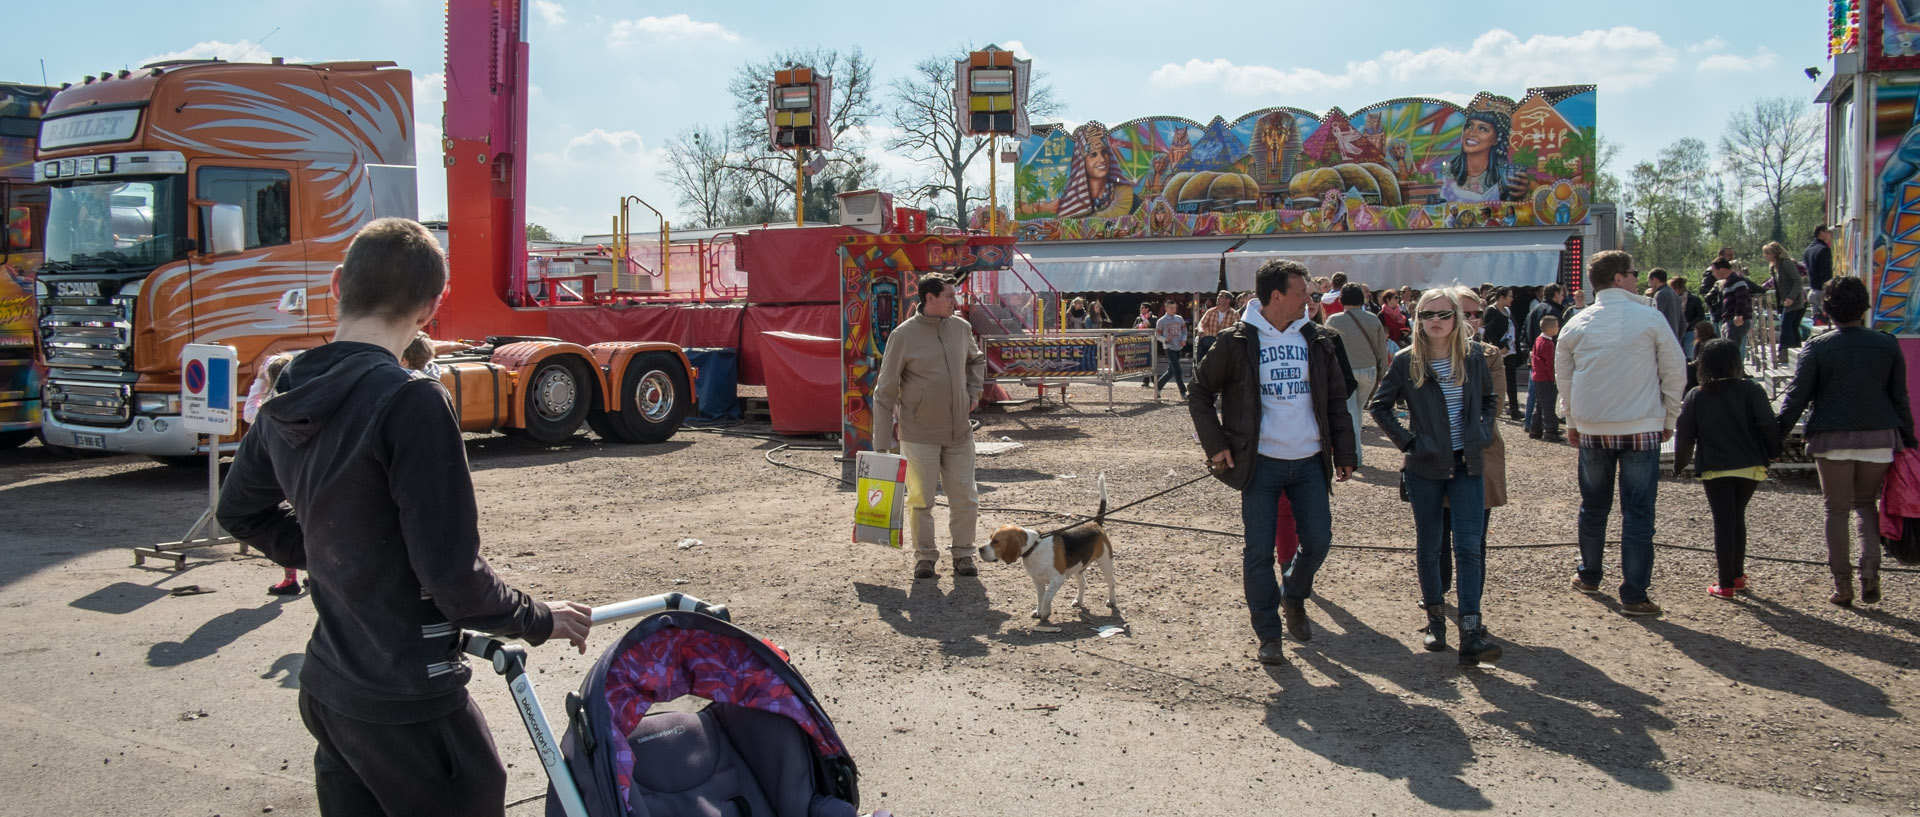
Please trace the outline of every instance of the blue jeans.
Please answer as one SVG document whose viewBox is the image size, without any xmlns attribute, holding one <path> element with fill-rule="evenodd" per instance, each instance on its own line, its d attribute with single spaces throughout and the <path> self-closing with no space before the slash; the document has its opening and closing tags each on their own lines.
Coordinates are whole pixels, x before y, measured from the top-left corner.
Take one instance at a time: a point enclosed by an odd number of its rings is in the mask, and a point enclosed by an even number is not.
<svg viewBox="0 0 1920 817">
<path fill-rule="evenodd" d="M 1460 615 L 1478 615 L 1485 579 L 1485 540 L 1484 481 L 1483 476 L 1468 474 L 1463 456 L 1456 451 L 1453 476 L 1444 480 L 1429 479 L 1409 471 L 1405 473 L 1408 495 L 1414 514 L 1416 529 L 1416 563 L 1424 607 L 1444 602 L 1443 553 L 1443 530 L 1450 515 Z M 1451 505 L 1452 513 L 1446 514 L 1447 504 Z"/>
<path fill-rule="evenodd" d="M 1683 332 L 1679 338 L 1684 355 L 1688 360 L 1692 360 L 1694 356 L 1695 339 L 1696 335 L 1695 330 L 1689 328 Z"/>
<path fill-rule="evenodd" d="M 1327 555 L 1331 544 L 1331 516 L 1329 496 L 1329 476 L 1319 454 L 1294 461 L 1257 456 L 1252 475 L 1242 494 L 1242 517 L 1245 534 L 1243 557 L 1244 589 L 1253 627 L 1262 641 L 1283 637 L 1285 632 L 1279 609 L 1282 599 L 1302 600 L 1311 597 L 1314 577 Z M 1276 582 L 1275 549 L 1279 501 L 1283 491 L 1290 502 L 1300 546 Z"/>
<path fill-rule="evenodd" d="M 1559 434 L 1559 426 L 1557 414 L 1557 381 L 1547 381 L 1529 380 L 1526 405 L 1524 427 L 1528 433 Z"/>
<path fill-rule="evenodd" d="M 1167 368 L 1160 376 L 1155 384 L 1156 394 L 1171 379 L 1177 386 L 1182 397 L 1186 397 L 1186 388 L 1184 384 L 1181 362 L 1184 350 L 1177 350 L 1169 349 L 1165 358 L 1168 364 Z"/>
<path fill-rule="evenodd" d="M 1603 575 L 1602 563 L 1608 518 L 1613 502 L 1617 471 L 1623 520 L 1621 562 L 1623 580 L 1619 590 L 1619 601 L 1629 604 L 1647 602 L 1654 555 L 1653 545 L 1660 451 L 1583 448 L 1579 449 L 1579 480 L 1581 503 L 1578 518 L 1578 538 L 1581 559 L 1576 571 L 1581 581 L 1597 586 Z"/>
</svg>

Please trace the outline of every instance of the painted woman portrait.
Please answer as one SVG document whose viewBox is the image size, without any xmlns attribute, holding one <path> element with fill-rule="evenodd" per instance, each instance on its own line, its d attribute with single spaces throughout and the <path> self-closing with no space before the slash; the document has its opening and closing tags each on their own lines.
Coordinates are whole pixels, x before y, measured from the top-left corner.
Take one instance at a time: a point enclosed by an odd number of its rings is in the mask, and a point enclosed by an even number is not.
<svg viewBox="0 0 1920 817">
<path fill-rule="evenodd" d="M 1066 187 L 1059 200 L 1057 214 L 1060 218 L 1076 218 L 1092 216 L 1115 218 L 1133 212 L 1136 202 L 1134 183 L 1123 171 L 1105 127 L 1095 122 L 1081 127 L 1075 136 L 1075 149 L 1070 164 Z"/>
<path fill-rule="evenodd" d="M 1448 160 L 1443 168 L 1441 196 L 1446 202 L 1485 203 L 1522 200 L 1525 194 L 1523 172 L 1509 157 L 1510 117 L 1504 110 L 1476 107 L 1468 109 L 1460 138 L 1460 152 Z"/>
</svg>

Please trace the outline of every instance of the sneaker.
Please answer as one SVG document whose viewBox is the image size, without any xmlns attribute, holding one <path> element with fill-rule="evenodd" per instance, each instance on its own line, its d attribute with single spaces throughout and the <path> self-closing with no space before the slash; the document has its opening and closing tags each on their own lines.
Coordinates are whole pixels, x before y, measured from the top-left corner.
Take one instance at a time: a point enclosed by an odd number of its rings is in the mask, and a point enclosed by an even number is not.
<svg viewBox="0 0 1920 817">
<path fill-rule="evenodd" d="M 1586 595 L 1598 595 L 1600 592 L 1597 585 L 1585 582 L 1576 575 L 1571 582 L 1571 588 Z"/>
<path fill-rule="evenodd" d="M 1743 574 L 1735 579 L 1731 588 L 1736 591 L 1746 591 L 1748 588 L 1748 577 Z"/>
<path fill-rule="evenodd" d="M 297 580 L 289 579 L 283 579 L 281 582 L 270 587 L 267 591 L 270 595 L 282 596 L 287 595 L 298 595 L 301 591 L 301 585 Z"/>
<path fill-rule="evenodd" d="M 1714 584 L 1709 587 L 1707 591 L 1709 595 L 1723 599 L 1730 599 L 1735 598 L 1737 592 L 1735 587 L 1728 587 L 1718 584 Z"/>
<path fill-rule="evenodd" d="M 1622 604 L 1621 613 L 1626 616 L 1632 617 L 1653 616 L 1659 615 L 1663 612 L 1661 607 L 1650 600 L 1636 603 Z"/>
<path fill-rule="evenodd" d="M 1263 641 L 1258 649 L 1257 658 L 1260 663 L 1270 665 L 1283 665 L 1288 663 L 1282 639 L 1276 638 Z"/>
<path fill-rule="evenodd" d="M 913 571 L 913 575 L 915 579 L 930 579 L 935 577 L 935 562 L 932 560 L 918 560 Z"/>
<path fill-rule="evenodd" d="M 955 576 L 963 576 L 967 577 L 976 576 L 978 572 L 973 559 L 970 557 L 953 557 L 953 571 Z"/>
</svg>

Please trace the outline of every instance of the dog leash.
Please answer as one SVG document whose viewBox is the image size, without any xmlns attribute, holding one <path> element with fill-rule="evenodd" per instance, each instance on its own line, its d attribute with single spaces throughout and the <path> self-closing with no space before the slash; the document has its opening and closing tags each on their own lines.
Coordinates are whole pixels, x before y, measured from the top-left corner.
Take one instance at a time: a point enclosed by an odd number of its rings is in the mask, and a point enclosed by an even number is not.
<svg viewBox="0 0 1920 817">
<path fill-rule="evenodd" d="M 1112 514 L 1163 496 L 1214 476 L 1212 472 L 1208 472 L 1187 481 L 1122 505 L 1108 509 L 1105 513 Z M 1092 519 L 1092 517 L 1072 515 L 1074 521 L 1040 535 L 1034 545 L 1028 547 L 1027 552 L 1022 554 L 1023 558 L 1039 545 L 1040 541 L 1051 537 Z"/>
</svg>

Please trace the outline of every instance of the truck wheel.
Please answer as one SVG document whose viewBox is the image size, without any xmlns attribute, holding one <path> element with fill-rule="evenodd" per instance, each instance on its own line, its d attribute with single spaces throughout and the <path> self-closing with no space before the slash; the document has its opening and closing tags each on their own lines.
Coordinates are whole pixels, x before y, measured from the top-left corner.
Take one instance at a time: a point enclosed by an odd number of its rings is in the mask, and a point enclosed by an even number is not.
<svg viewBox="0 0 1920 817">
<path fill-rule="evenodd" d="M 618 412 L 609 412 L 595 408 L 589 412 L 586 419 L 586 423 L 591 430 L 605 442 L 631 442 L 624 437 L 624 424 L 616 419 Z"/>
<path fill-rule="evenodd" d="M 577 432 L 588 413 L 593 389 L 589 383 L 584 365 L 571 355 L 550 358 L 539 363 L 526 381 L 524 404 L 525 433 L 530 438 L 543 443 L 552 444 L 564 441 Z"/>
<path fill-rule="evenodd" d="M 36 432 L 30 428 L 26 430 L 19 430 L 0 432 L 0 450 L 6 450 L 18 447 L 35 438 Z"/>
<path fill-rule="evenodd" d="M 153 461 L 174 468 L 206 468 L 207 460 L 205 456 L 197 454 L 189 455 L 147 455 Z"/>
<path fill-rule="evenodd" d="M 613 420 L 623 428 L 626 441 L 636 443 L 660 443 L 670 439 L 678 430 L 690 404 L 692 394 L 687 371 L 675 355 L 662 352 L 652 352 L 637 356 L 628 364 L 622 388 L 621 409 Z"/>
</svg>

